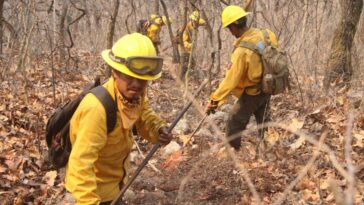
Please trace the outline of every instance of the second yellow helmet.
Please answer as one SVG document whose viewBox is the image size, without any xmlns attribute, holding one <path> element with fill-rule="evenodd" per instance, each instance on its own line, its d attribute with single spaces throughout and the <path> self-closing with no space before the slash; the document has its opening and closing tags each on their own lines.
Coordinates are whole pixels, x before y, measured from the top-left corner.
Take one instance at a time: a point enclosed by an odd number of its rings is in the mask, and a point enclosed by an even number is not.
<svg viewBox="0 0 364 205">
<path fill-rule="evenodd" d="M 222 27 L 224 28 L 228 26 L 232 23 L 233 23 L 239 19 L 248 15 L 251 12 L 247 12 L 242 8 L 238 6 L 234 5 L 230 5 L 230 6 L 225 7 L 223 11 L 221 16 L 222 22 Z"/>
</svg>

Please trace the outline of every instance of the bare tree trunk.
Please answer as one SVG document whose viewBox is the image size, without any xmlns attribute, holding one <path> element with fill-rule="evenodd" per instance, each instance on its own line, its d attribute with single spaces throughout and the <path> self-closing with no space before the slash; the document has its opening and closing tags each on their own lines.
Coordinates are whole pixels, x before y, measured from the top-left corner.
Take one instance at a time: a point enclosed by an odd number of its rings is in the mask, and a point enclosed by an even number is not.
<svg viewBox="0 0 364 205">
<path fill-rule="evenodd" d="M 90 11 L 88 8 L 86 0 L 84 0 L 80 3 L 82 3 L 82 7 L 83 6 L 86 13 L 86 27 L 87 31 L 90 36 L 93 36 L 92 27 Z M 95 41 L 94 43 L 93 38 L 89 38 L 84 40 L 88 40 L 87 41 L 86 43 L 91 46 L 92 46 L 92 50 L 96 49 L 95 48 L 94 45 L 95 47 Z"/>
<path fill-rule="evenodd" d="M 153 9 L 154 13 L 155 14 L 159 14 L 159 0 L 153 0 L 155 1 L 154 4 L 154 11 Z"/>
<path fill-rule="evenodd" d="M 111 19 L 109 23 L 107 37 L 107 48 L 110 49 L 112 47 L 113 43 L 113 39 L 115 27 L 116 20 L 118 13 L 120 2 L 120 0 L 114 0 L 113 7 L 114 9 L 112 14 Z"/>
<path fill-rule="evenodd" d="M 171 24 L 169 23 L 167 24 L 170 38 L 173 50 L 173 61 L 174 63 L 178 63 L 180 60 L 180 56 L 178 51 L 178 47 L 176 43 L 173 39 L 173 34 L 171 26 Z M 162 0 L 160 0 L 161 3 L 167 20 L 169 20 L 169 17 L 166 5 L 164 1 Z"/>
<path fill-rule="evenodd" d="M 362 22 L 361 29 L 360 28 L 359 35 L 361 36 L 359 36 L 362 43 L 364 44 L 364 22 Z"/>
<path fill-rule="evenodd" d="M 4 1 L 6 0 L 0 0 L 0 54 L 4 53 L 3 52 L 2 46 L 3 42 L 2 40 L 3 36 L 3 9 Z"/>
<path fill-rule="evenodd" d="M 128 21 L 130 17 L 134 14 L 135 14 L 135 10 L 136 10 L 135 6 L 135 2 L 132 0 L 130 0 L 130 1 L 129 5 L 130 4 L 132 8 L 125 19 L 125 26 L 129 35 L 131 33 L 131 29 L 129 28 Z"/>
<path fill-rule="evenodd" d="M 350 83 L 351 79 L 353 73 L 351 61 L 351 50 L 353 42 L 354 37 L 357 29 L 357 25 L 362 11 L 363 4 L 363 0 L 342 0 L 341 3 L 342 11 L 342 15 L 341 20 L 335 32 L 333 41 L 331 47 L 330 56 L 328 61 L 328 65 L 325 76 L 324 81 L 324 86 L 327 91 L 330 87 L 330 84 L 336 80 L 342 78 L 345 83 Z"/>
<path fill-rule="evenodd" d="M 58 44 L 59 48 L 60 62 L 63 62 L 65 59 L 65 31 L 66 33 L 65 27 L 65 23 L 67 15 L 68 7 L 68 0 L 64 0 L 66 1 L 63 1 L 62 9 L 60 18 L 59 22 L 58 33 L 59 31 L 58 42 L 59 42 Z"/>
<path fill-rule="evenodd" d="M 244 7 L 246 11 L 250 11 L 252 7 L 253 1 L 254 0 L 245 0 L 245 4 Z"/>
</svg>

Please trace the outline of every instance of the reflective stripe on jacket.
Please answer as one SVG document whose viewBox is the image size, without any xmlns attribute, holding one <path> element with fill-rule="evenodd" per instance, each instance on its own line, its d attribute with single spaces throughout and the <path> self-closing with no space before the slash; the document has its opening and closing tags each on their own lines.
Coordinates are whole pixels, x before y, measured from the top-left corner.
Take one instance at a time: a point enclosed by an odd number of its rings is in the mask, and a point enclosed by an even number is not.
<svg viewBox="0 0 364 205">
<path fill-rule="evenodd" d="M 106 120 L 106 114 L 102 104 L 94 95 L 88 94 L 81 102 L 73 116 L 70 123 L 70 137 L 72 145 L 72 149 L 66 170 L 65 187 L 75 198 L 78 204 L 98 204 L 101 202 L 110 201 L 114 199 L 119 191 L 119 181 L 127 182 L 126 171 L 129 165 L 129 154 L 134 142 L 131 131 L 134 124 L 135 124 L 141 136 L 149 141 L 156 142 L 158 138 L 158 131 L 160 127 L 165 126 L 165 124 L 151 109 L 147 101 L 147 97 L 142 97 L 139 105 L 133 107 L 127 106 L 122 103 L 121 95 L 117 89 L 113 78 L 112 77 L 103 85 L 116 100 L 118 109 L 116 125 L 113 131 L 107 135 Z"/>
<path fill-rule="evenodd" d="M 234 50 L 231 57 L 231 61 L 228 65 L 225 77 L 222 81 L 219 86 L 215 92 L 211 94 L 211 99 L 214 101 L 220 101 L 224 99 L 228 94 L 232 93 L 234 96 L 239 97 L 246 89 L 246 93 L 250 95 L 258 95 L 260 92 L 260 90 L 256 88 L 246 88 L 248 87 L 256 85 L 261 82 L 262 72 L 262 63 L 259 55 L 251 50 L 239 46 L 241 41 L 250 42 L 256 44 L 259 42 L 264 42 L 264 38 L 263 34 L 259 29 L 253 28 L 249 28 L 234 44 Z M 274 33 L 268 30 L 272 45 L 278 47 L 277 39 Z"/>
</svg>

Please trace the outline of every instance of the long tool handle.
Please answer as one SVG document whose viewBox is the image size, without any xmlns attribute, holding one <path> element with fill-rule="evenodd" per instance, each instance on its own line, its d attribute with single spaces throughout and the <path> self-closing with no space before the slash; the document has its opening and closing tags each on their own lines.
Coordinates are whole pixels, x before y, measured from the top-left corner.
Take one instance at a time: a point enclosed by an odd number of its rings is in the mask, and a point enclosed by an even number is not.
<svg viewBox="0 0 364 205">
<path fill-rule="evenodd" d="M 112 201 L 111 205 L 115 205 L 117 201 L 121 199 L 123 195 L 133 182 L 154 154 L 159 148 L 161 144 L 157 143 L 152 147 L 152 149 L 151 150 L 139 166 L 138 168 L 132 176 L 128 181 L 122 188 L 116 198 Z M 178 114 L 174 120 L 171 124 L 168 129 L 168 132 L 171 132 L 178 122 L 193 103 L 193 100 L 190 100 L 188 104 L 186 104 L 183 108 Z M 196 97 L 202 90 L 207 83 L 209 81 L 205 80 L 200 86 L 194 95 Z"/>
<path fill-rule="evenodd" d="M 191 134 L 188 139 L 184 142 L 184 146 L 185 146 L 189 143 L 192 138 L 200 128 L 205 120 L 207 118 L 208 114 L 205 114 L 203 118 L 201 119 L 199 123 L 195 129 Z"/>
</svg>

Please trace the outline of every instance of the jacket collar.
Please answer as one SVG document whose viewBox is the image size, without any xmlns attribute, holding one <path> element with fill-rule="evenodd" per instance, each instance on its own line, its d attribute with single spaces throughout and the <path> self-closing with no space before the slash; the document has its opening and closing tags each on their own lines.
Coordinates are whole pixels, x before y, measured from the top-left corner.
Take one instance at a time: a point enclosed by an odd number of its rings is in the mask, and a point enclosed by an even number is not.
<svg viewBox="0 0 364 205">
<path fill-rule="evenodd" d="M 249 36 L 253 33 L 255 29 L 253 28 L 249 28 L 248 30 L 241 35 L 241 37 L 236 40 L 233 45 L 234 45 L 235 48 L 239 47 L 241 41 L 243 41 L 245 37 L 246 38 L 248 36 Z"/>
<path fill-rule="evenodd" d="M 106 86 L 115 101 L 117 105 L 118 111 L 120 113 L 122 124 L 124 129 L 131 129 L 132 127 L 138 119 L 140 115 L 142 108 L 142 103 L 144 99 L 145 95 L 145 94 L 142 95 L 139 100 L 135 103 L 131 103 L 127 101 L 126 100 L 119 91 L 117 87 L 116 83 L 113 77 L 110 77 L 109 81 Z"/>
</svg>

